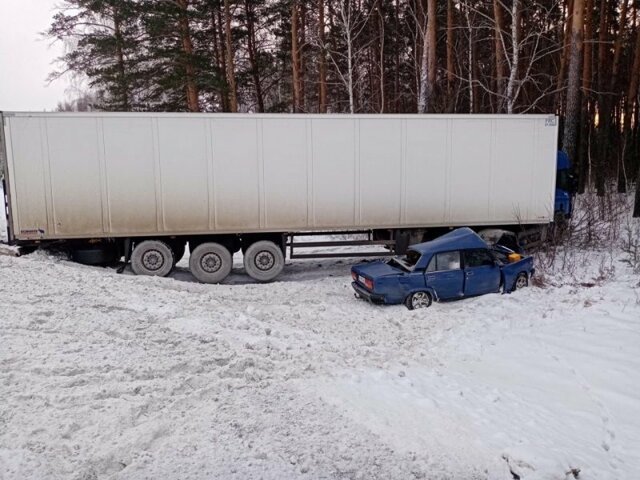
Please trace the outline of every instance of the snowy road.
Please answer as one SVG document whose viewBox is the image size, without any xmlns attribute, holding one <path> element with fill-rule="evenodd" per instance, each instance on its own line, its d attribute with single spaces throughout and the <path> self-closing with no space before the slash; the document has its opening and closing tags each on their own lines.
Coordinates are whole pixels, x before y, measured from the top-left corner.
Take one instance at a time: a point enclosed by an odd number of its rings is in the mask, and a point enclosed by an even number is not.
<svg viewBox="0 0 640 480">
<path fill-rule="evenodd" d="M 581 469 L 580 479 L 634 478 L 640 468 L 640 295 L 638 280 L 617 261 L 613 278 L 591 288 L 567 285 L 435 305 L 426 311 L 411 312 L 402 307 L 375 307 L 354 299 L 350 291 L 348 263 L 297 263 L 289 267 L 280 282 L 264 285 L 252 284 L 238 271 L 226 285 L 197 285 L 183 269 L 167 280 L 119 275 L 108 269 L 85 267 L 40 252 L 21 258 L 0 257 L 0 399 L 0 479 L 60 479 L 360 478 L 364 479 L 457 478 L 513 479 L 510 468 L 524 479 L 563 478 L 572 467 Z M 585 272 L 594 270 L 595 260 L 585 262 Z"/>
</svg>

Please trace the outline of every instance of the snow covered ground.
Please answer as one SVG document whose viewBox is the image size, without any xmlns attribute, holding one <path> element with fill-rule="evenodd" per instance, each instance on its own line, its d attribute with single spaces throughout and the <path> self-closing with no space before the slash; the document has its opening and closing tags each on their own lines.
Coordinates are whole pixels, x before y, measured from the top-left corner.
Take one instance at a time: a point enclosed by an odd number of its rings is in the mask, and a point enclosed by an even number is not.
<svg viewBox="0 0 640 480">
<path fill-rule="evenodd" d="M 41 251 L 19 258 L 0 256 L 0 479 L 289 479 L 298 478 L 411 479 L 416 478 L 509 479 L 555 479 L 574 478 L 571 469 L 580 469 L 579 479 L 635 479 L 640 471 L 640 280 L 621 260 L 622 254 L 582 252 L 571 275 L 553 277 L 545 288 L 534 287 L 508 295 L 495 295 L 436 305 L 424 311 L 410 312 L 403 307 L 376 307 L 355 299 L 350 289 L 349 261 L 293 262 L 278 282 L 264 285 L 249 283 L 239 263 L 226 285 L 194 284 L 183 260 L 170 279 L 117 275 L 113 270 L 81 266 Z"/>
</svg>

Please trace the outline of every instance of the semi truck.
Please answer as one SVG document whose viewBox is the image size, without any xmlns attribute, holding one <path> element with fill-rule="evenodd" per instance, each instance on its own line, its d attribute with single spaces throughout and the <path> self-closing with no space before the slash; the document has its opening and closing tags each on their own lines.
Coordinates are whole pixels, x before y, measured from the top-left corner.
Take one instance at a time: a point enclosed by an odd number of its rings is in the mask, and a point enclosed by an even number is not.
<svg viewBox="0 0 640 480">
<path fill-rule="evenodd" d="M 512 232 L 521 240 L 539 233 L 559 215 L 570 214 L 570 196 L 563 184 L 555 184 L 571 166 L 557 156 L 558 117 L 551 115 L 366 115 L 152 113 L 53 113 L 1 112 L 0 157 L 9 243 L 26 248 L 54 245 L 67 249 L 74 260 L 90 264 L 129 262 L 135 274 L 167 276 L 189 247 L 189 269 L 200 282 L 219 283 L 231 272 L 234 254 L 242 250 L 245 272 L 258 281 L 272 281 L 283 269 L 287 252 L 291 258 L 402 254 L 409 246 L 461 226 L 501 232 Z M 356 246 L 384 246 L 376 251 L 309 253 L 309 248 Z"/>
</svg>

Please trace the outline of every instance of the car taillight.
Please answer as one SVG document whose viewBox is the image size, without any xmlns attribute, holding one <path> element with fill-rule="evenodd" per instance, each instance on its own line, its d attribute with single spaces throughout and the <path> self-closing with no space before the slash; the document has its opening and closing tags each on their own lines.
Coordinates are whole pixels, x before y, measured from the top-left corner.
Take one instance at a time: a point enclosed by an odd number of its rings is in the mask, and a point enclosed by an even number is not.
<svg viewBox="0 0 640 480">
<path fill-rule="evenodd" d="M 356 281 L 357 279 L 357 274 L 353 271 L 352 270 L 351 275 L 353 280 Z"/>
<path fill-rule="evenodd" d="M 373 290 L 373 281 L 370 279 L 365 278 L 364 281 L 365 286 L 370 290 Z"/>
</svg>

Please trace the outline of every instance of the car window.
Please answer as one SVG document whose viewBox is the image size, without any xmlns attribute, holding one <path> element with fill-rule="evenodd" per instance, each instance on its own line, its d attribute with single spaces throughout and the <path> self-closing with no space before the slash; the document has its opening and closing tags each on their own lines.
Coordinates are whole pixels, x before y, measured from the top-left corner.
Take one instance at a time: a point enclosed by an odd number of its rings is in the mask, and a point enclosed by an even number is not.
<svg viewBox="0 0 640 480">
<path fill-rule="evenodd" d="M 440 271 L 453 270 L 460 269 L 460 252 L 456 251 L 446 252 L 436 254 L 432 259 L 427 270 L 428 271 Z"/>
<path fill-rule="evenodd" d="M 433 272 L 437 270 L 436 265 L 436 255 L 435 255 L 431 258 L 426 270 L 428 272 Z"/>
<path fill-rule="evenodd" d="M 493 258 L 486 249 L 474 249 L 472 250 L 465 250 L 464 255 L 465 267 L 470 268 L 484 266 L 494 266 L 494 260 Z"/>
</svg>

